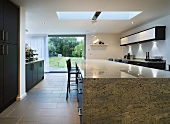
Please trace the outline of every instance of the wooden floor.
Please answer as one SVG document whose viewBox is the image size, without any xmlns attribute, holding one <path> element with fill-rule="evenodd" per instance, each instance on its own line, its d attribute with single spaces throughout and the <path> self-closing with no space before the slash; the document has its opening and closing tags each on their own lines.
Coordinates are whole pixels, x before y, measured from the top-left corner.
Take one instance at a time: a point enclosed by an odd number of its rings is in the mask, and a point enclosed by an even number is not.
<svg viewBox="0 0 170 124">
<path fill-rule="evenodd" d="M 0 124 L 80 124 L 79 120 L 78 111 L 77 109 L 78 105 L 76 97 L 76 91 L 71 91 L 68 101 L 67 102 L 65 98 L 66 94 L 67 74 L 65 73 L 47 73 L 49 74 L 45 74 L 45 79 L 31 90 L 31 91 L 28 92 L 26 97 L 21 101 L 17 101 L 0 114 Z"/>
</svg>

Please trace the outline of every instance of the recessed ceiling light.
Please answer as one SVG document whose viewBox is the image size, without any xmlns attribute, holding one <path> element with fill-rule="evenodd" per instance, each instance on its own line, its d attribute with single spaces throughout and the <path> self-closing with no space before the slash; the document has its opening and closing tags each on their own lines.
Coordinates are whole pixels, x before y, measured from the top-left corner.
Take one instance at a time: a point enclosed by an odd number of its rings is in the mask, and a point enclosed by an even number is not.
<svg viewBox="0 0 170 124">
<path fill-rule="evenodd" d="M 133 20 L 131 23 L 134 24 Z"/>
<path fill-rule="evenodd" d="M 44 24 L 45 24 L 45 22 L 41 23 Z"/>
</svg>

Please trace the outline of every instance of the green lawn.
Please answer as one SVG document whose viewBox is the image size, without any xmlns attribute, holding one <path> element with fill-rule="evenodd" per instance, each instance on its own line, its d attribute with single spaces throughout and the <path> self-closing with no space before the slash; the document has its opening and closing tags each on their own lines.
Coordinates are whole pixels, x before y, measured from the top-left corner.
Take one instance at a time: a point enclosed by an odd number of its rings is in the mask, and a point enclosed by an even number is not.
<svg viewBox="0 0 170 124">
<path fill-rule="evenodd" d="M 70 58 L 71 60 L 72 67 L 73 66 L 75 66 L 75 61 L 77 60 L 84 59 L 81 57 L 50 57 L 49 60 L 49 66 L 53 68 L 66 68 L 66 60 Z"/>
</svg>

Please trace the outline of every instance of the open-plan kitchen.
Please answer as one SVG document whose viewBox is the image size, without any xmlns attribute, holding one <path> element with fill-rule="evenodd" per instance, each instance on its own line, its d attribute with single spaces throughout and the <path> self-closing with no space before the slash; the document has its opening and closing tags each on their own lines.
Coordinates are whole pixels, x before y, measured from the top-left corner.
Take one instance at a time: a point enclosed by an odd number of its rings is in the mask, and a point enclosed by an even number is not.
<svg viewBox="0 0 170 124">
<path fill-rule="evenodd" d="M 0 3 L 0 124 L 169 124 L 170 122 L 170 61 L 170 22 L 170 0 L 137 0 L 133 1 L 129 0 L 111 0 L 107 1 L 99 0 L 70 0 L 9 0 L 1 0 Z"/>
</svg>

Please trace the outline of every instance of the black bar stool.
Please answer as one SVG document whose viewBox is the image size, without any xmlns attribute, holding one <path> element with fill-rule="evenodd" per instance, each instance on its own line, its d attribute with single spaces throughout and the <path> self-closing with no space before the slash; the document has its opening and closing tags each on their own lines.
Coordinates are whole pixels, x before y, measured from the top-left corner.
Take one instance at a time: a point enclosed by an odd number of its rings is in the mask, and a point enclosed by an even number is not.
<svg viewBox="0 0 170 124">
<path fill-rule="evenodd" d="M 72 86 L 76 86 L 77 88 L 78 84 L 77 86 L 78 82 L 78 78 L 77 80 L 78 76 L 78 72 L 79 74 L 78 67 L 72 68 L 71 65 L 71 60 L 69 59 L 66 61 L 68 74 L 67 89 L 66 96 L 66 100 L 68 100 L 68 93 L 70 93 L 70 87 Z M 78 90 L 78 88 L 74 89 L 71 90 Z M 70 76 L 72 75 L 75 75 L 75 77 Z M 73 80 L 71 79 L 74 78 Z M 70 83 L 73 82 L 75 83 Z"/>
</svg>

